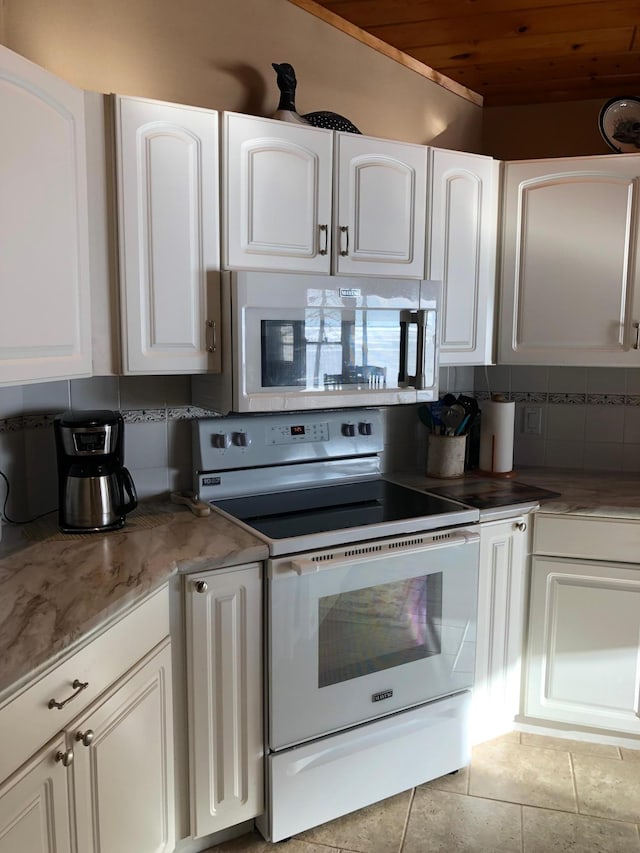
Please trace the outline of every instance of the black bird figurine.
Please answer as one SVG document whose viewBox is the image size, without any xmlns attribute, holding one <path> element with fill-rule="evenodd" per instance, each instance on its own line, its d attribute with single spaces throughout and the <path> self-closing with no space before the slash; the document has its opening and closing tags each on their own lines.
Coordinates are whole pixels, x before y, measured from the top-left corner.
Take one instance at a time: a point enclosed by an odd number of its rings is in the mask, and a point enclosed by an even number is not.
<svg viewBox="0 0 640 853">
<path fill-rule="evenodd" d="M 280 91 L 280 100 L 274 118 L 295 123 L 308 124 L 317 127 L 360 134 L 358 128 L 351 122 L 343 116 L 331 111 L 318 111 L 300 115 L 297 111 L 295 105 L 295 94 L 297 82 L 294 68 L 288 63 L 271 63 L 277 75 L 277 84 Z"/>
</svg>

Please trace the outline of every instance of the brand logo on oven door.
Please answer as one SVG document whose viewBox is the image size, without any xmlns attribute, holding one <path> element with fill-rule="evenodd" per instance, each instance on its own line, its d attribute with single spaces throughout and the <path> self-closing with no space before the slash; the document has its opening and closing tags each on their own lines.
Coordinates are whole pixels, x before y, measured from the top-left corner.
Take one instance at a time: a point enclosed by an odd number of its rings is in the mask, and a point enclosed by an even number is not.
<svg viewBox="0 0 640 853">
<path fill-rule="evenodd" d="M 373 694 L 371 698 L 371 702 L 377 702 L 385 700 L 391 698 L 393 695 L 393 691 L 394 690 L 390 689 Z"/>
<path fill-rule="evenodd" d="M 357 288 L 339 288 L 339 297 L 361 297 L 361 289 Z"/>
</svg>

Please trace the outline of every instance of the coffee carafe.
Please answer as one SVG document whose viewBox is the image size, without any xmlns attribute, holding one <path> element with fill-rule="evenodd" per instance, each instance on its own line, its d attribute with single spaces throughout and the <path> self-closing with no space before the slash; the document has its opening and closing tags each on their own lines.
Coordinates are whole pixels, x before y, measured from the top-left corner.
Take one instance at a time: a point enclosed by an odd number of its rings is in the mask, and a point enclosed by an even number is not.
<svg viewBox="0 0 640 853">
<path fill-rule="evenodd" d="M 137 506 L 137 497 L 134 484 L 129 472 L 124 466 L 124 423 L 121 413 L 108 410 L 70 410 L 55 417 L 54 422 L 58 471 L 59 513 L 59 526 L 62 531 L 70 533 L 107 531 L 121 528 L 125 522 L 125 515 Z"/>
</svg>

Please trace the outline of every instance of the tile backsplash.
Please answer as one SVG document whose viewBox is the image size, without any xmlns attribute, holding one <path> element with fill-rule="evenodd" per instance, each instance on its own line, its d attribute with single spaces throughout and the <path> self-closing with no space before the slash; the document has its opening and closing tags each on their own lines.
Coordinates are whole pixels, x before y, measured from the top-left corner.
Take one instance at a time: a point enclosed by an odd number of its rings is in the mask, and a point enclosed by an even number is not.
<svg viewBox="0 0 640 853">
<path fill-rule="evenodd" d="M 516 403 L 514 466 L 540 466 L 591 470 L 640 471 L 640 369 L 556 367 L 496 366 L 475 368 L 474 386 L 476 394 L 482 397 L 490 393 L 501 393 Z"/>
<path fill-rule="evenodd" d="M 208 413 L 191 406 L 190 380 L 188 376 L 153 376 L 145 377 L 105 377 L 0 388 L 0 469 L 12 484 L 6 510 L 10 517 L 21 521 L 57 507 L 57 477 L 52 422 L 54 414 L 72 407 L 78 409 L 104 408 L 122 411 L 125 421 L 125 460 L 141 498 L 191 487 L 191 419 Z M 516 401 L 514 466 L 543 466 L 598 470 L 640 470 L 640 371 L 631 369 L 498 366 L 494 367 L 448 367 L 440 369 L 440 392 L 473 393 L 485 399 L 489 393 L 500 393 Z M 382 458 L 383 470 L 423 473 L 426 456 L 426 430 L 417 417 L 416 406 L 398 406 L 385 409 L 385 444 Z M 5 501 L 6 487 L 0 478 L 0 508 Z"/>
<path fill-rule="evenodd" d="M 104 377 L 0 388 L 0 469 L 10 481 L 10 492 L 6 510 L 9 517 L 16 520 L 24 520 L 57 507 L 57 473 L 52 422 L 54 414 L 70 409 L 110 409 L 122 411 L 125 422 L 125 465 L 131 472 L 139 497 L 143 498 L 177 489 L 189 489 L 191 485 L 191 419 L 207 412 L 192 407 L 189 376 L 151 376 L 147 377 Z M 5 501 L 6 487 L 4 481 L 0 481 L 0 509 Z"/>
</svg>

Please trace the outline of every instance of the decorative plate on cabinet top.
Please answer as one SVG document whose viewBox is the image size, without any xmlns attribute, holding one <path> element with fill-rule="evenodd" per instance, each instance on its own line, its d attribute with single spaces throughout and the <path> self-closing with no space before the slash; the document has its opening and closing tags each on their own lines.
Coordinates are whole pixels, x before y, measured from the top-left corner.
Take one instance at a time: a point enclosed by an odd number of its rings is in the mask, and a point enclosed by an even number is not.
<svg viewBox="0 0 640 853">
<path fill-rule="evenodd" d="M 599 119 L 599 129 L 606 143 L 617 153 L 640 153 L 640 97 L 630 96 L 626 97 L 615 97 L 606 102 L 600 110 Z"/>
</svg>

